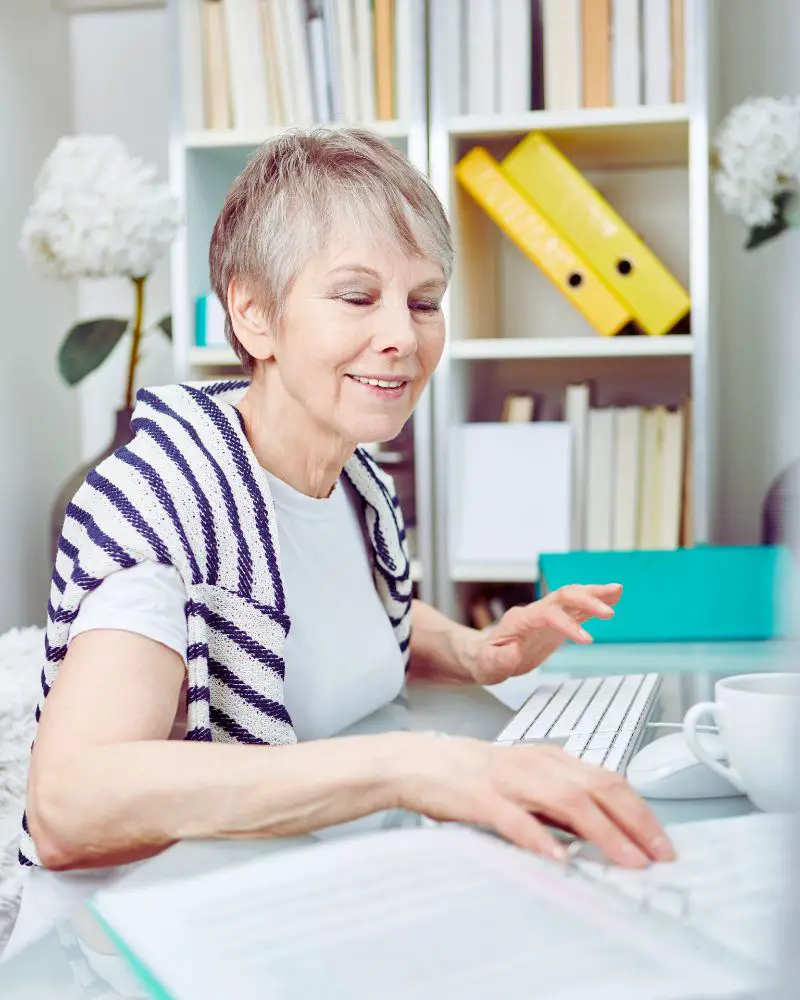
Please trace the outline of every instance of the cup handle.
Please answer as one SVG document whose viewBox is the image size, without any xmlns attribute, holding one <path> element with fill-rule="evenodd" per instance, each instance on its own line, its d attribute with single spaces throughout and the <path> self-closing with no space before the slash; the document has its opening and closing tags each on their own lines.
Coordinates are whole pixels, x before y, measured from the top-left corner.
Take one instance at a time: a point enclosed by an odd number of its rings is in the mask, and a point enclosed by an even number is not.
<svg viewBox="0 0 800 1000">
<path fill-rule="evenodd" d="M 691 707 L 684 718 L 683 727 L 684 738 L 693 752 L 706 766 L 726 779 L 743 794 L 747 794 L 742 778 L 733 767 L 724 765 L 714 758 L 705 748 L 699 738 L 696 727 L 702 718 L 707 715 L 711 715 L 715 723 L 719 726 L 719 720 L 723 713 L 722 706 L 715 702 L 701 702 Z"/>
</svg>

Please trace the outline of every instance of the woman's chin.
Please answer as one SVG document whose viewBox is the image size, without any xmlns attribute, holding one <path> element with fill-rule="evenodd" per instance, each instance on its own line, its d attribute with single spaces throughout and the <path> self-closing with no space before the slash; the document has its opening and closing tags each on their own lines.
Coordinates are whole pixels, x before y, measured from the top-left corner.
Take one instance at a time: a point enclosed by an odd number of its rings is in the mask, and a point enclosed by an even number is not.
<svg viewBox="0 0 800 1000">
<path fill-rule="evenodd" d="M 392 440 L 399 435 L 407 421 L 408 417 L 402 420 L 395 418 L 390 419 L 386 417 L 377 418 L 373 416 L 369 419 L 354 421 L 352 439 L 360 443 L 384 443 Z"/>
</svg>

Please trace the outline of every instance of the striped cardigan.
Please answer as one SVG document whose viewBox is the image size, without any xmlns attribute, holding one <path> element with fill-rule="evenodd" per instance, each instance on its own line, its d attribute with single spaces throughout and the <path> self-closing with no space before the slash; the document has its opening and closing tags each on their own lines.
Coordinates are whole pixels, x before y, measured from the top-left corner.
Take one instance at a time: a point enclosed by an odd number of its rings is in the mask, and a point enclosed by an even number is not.
<svg viewBox="0 0 800 1000">
<path fill-rule="evenodd" d="M 175 385 L 139 391 L 132 422 L 134 439 L 91 472 L 67 509 L 50 590 L 41 695 L 36 721 L 67 650 L 68 633 L 83 598 L 110 573 L 150 560 L 176 567 L 186 589 L 188 696 L 187 740 L 279 745 L 297 741 L 282 696 L 285 665 L 282 650 L 290 625 L 280 568 L 275 511 L 266 478 L 246 438 L 235 403 L 247 388 L 247 381 Z M 363 522 L 372 545 L 375 583 L 407 663 L 409 655 L 411 584 L 403 523 L 392 481 L 363 450 L 358 448 L 343 470 L 363 505 Z M 25 865 L 40 864 L 24 818 L 19 860 Z"/>
</svg>

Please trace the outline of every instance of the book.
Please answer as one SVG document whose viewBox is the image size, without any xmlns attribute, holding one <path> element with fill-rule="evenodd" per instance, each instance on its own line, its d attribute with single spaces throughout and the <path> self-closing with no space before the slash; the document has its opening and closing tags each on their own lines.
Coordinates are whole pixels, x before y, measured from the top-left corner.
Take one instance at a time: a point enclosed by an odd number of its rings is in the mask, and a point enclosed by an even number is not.
<svg viewBox="0 0 800 1000">
<path fill-rule="evenodd" d="M 501 418 L 502 422 L 528 422 L 534 420 L 534 397 L 529 394 L 508 394 L 504 400 Z"/>
<path fill-rule="evenodd" d="M 494 618 L 490 609 L 486 597 L 478 595 L 469 604 L 470 618 L 474 627 L 480 630 L 491 627 L 494 623 Z"/>
<path fill-rule="evenodd" d="M 278 51 L 276 17 L 272 10 L 275 0 L 261 0 L 261 20 L 262 42 L 266 67 L 267 81 L 267 91 L 270 120 L 277 124 L 285 124 L 288 119 L 285 108 L 285 100 L 283 92 L 283 82 L 284 76 L 281 67 L 281 57 Z"/>
<path fill-rule="evenodd" d="M 273 9 L 280 12 L 281 45 L 285 47 L 286 59 L 289 81 L 284 92 L 292 95 L 291 109 L 293 117 L 287 124 L 308 125 L 314 121 L 314 108 L 311 71 L 306 28 L 306 11 L 305 0 L 276 0 Z"/>
<path fill-rule="evenodd" d="M 394 26 L 395 56 L 394 60 L 395 82 L 395 117 L 401 122 L 409 122 L 412 114 L 412 70 L 414 41 L 412 37 L 412 0 L 394 0 L 395 21 Z"/>
<path fill-rule="evenodd" d="M 357 88 L 359 120 L 367 123 L 375 121 L 377 116 L 375 94 L 374 38 L 373 17 L 371 0 L 353 0 L 354 14 L 355 43 L 357 62 Z"/>
<path fill-rule="evenodd" d="M 466 23 L 466 68 L 467 90 L 466 114 L 493 114 L 499 110 L 497 83 L 499 65 L 496 38 L 497 21 L 495 15 L 494 0 L 470 0 L 465 9 Z"/>
<path fill-rule="evenodd" d="M 586 519 L 585 528 L 585 546 L 588 551 L 607 551 L 612 549 L 613 492 L 614 482 L 615 426 L 616 413 L 613 407 L 601 409 L 591 409 L 588 414 Z"/>
<path fill-rule="evenodd" d="M 323 15 L 322 4 L 313 0 L 307 1 L 307 15 L 305 23 L 306 27 L 312 88 L 313 117 L 316 122 L 329 122 L 334 120 L 330 80 L 328 40 L 326 35 L 329 28 Z"/>
<path fill-rule="evenodd" d="M 335 17 L 337 28 L 338 62 L 341 86 L 341 111 L 344 122 L 352 122 L 360 120 L 360 105 L 358 89 L 358 64 L 354 5 L 353 0 L 335 0 Z"/>
<path fill-rule="evenodd" d="M 569 546 L 570 498 L 570 430 L 563 422 L 495 423 L 464 423 L 451 429 L 450 454 L 452 477 L 450 481 L 450 557 L 453 563 L 529 566 L 536 561 L 541 552 L 567 551 Z"/>
<path fill-rule="evenodd" d="M 639 503 L 637 549 L 653 550 L 659 547 L 659 522 L 663 437 L 663 427 L 666 411 L 664 406 L 646 409 L 643 417 L 641 440 Z"/>
<path fill-rule="evenodd" d="M 683 487 L 684 461 L 683 450 L 684 444 L 683 411 L 666 411 L 663 423 L 663 442 L 661 451 L 660 500 L 657 547 L 663 549 L 674 549 L 679 546 Z"/>
<path fill-rule="evenodd" d="M 581 254 L 601 279 L 627 307 L 643 331 L 654 336 L 667 333 L 689 312 L 690 300 L 687 292 L 661 261 L 591 183 L 543 132 L 530 132 L 502 161 L 503 171 L 550 222 Z"/>
<path fill-rule="evenodd" d="M 650 0 L 642 6 L 643 29 L 642 34 L 644 103 L 650 105 L 660 105 L 670 103 L 671 99 L 672 78 L 671 53 L 672 48 L 671 31 L 672 13 L 670 0 Z"/>
<path fill-rule="evenodd" d="M 671 0 L 671 100 L 676 103 L 683 103 L 685 99 L 685 19 L 684 0 Z"/>
<path fill-rule="evenodd" d="M 581 107 L 581 0 L 542 0 L 541 6 L 544 70 L 544 99 L 546 110 L 571 110 Z"/>
<path fill-rule="evenodd" d="M 520 190 L 515 178 L 510 178 L 489 153 L 481 147 L 475 147 L 456 165 L 456 176 L 461 184 L 519 248 L 532 260 L 584 316 L 596 331 L 604 335 L 614 335 L 630 321 L 630 314 L 619 298 L 614 295 L 580 254 L 556 229 L 539 208 Z"/>
<path fill-rule="evenodd" d="M 282 0 L 264 0 L 267 11 L 265 19 L 266 29 L 271 31 L 272 41 L 272 51 L 275 63 L 275 73 L 279 82 L 278 88 L 282 115 L 281 121 L 283 125 L 290 125 L 298 121 L 301 115 L 300 102 L 305 100 L 305 89 L 301 88 L 302 94 L 295 89 L 295 68 L 292 56 L 292 38 L 289 30 L 287 6 Z"/>
<path fill-rule="evenodd" d="M 376 98 L 377 120 L 392 120 L 395 114 L 394 101 L 394 27 L 393 0 L 374 0 L 374 19 Z"/>
<path fill-rule="evenodd" d="M 611 78 L 611 0 L 582 0 L 582 102 L 585 107 L 606 107 L 612 105 Z"/>
<path fill-rule="evenodd" d="M 211 129 L 230 129 L 233 123 L 229 71 L 225 11 L 222 0 L 204 0 L 202 10 L 203 46 L 204 44 L 203 77 L 204 113 L 205 127 Z"/>
<path fill-rule="evenodd" d="M 324 77 L 327 91 L 330 121 L 345 121 L 343 82 L 343 70 L 340 45 L 341 27 L 339 20 L 340 8 L 344 8 L 345 4 L 337 4 L 337 0 L 322 0 L 321 12 L 323 25 Z"/>
<path fill-rule="evenodd" d="M 530 109 L 532 60 L 531 7 L 530 0 L 499 0 L 496 6 L 497 28 L 497 75 L 498 79 L 497 110 L 504 114 L 523 112 Z"/>
<path fill-rule="evenodd" d="M 224 0 L 223 7 L 225 14 L 226 33 L 229 50 L 229 64 L 233 109 L 233 122 L 235 127 L 243 129 L 267 126 L 276 123 L 270 122 L 267 86 L 267 75 L 263 49 L 260 0 Z"/>
<path fill-rule="evenodd" d="M 694 487 L 693 464 L 693 408 L 691 396 L 684 403 L 684 461 L 681 520 L 680 539 L 679 543 L 681 547 L 693 547 L 695 532 L 694 525 Z"/>
<path fill-rule="evenodd" d="M 639 407 L 620 407 L 616 414 L 614 474 L 613 497 L 612 549 L 618 551 L 636 550 L 638 531 L 639 471 L 643 410 Z"/>
<path fill-rule="evenodd" d="M 585 531 L 587 480 L 586 460 L 590 398 L 589 386 L 585 384 L 573 384 L 566 387 L 564 418 L 570 428 L 571 438 L 572 469 L 571 474 L 571 549 L 582 550 L 585 546 Z"/>
<path fill-rule="evenodd" d="M 636 106 L 642 103 L 642 69 L 640 43 L 641 23 L 640 19 L 641 15 L 639 0 L 612 0 L 612 92 L 614 105 L 620 107 Z"/>
<path fill-rule="evenodd" d="M 386 996 L 432 1000 L 451 995 L 467 1000 L 515 995 L 523 982 L 536 984 L 536 996 L 575 1000 L 597 995 L 600 982 L 603 997 L 703 998 L 765 994 L 777 969 L 786 870 L 792 865 L 793 819 L 786 815 L 757 814 L 667 827 L 679 859 L 640 871 L 609 867 L 595 851 L 578 843 L 568 866 L 522 851 L 487 833 L 450 824 L 366 834 L 269 853 L 236 865 L 174 880 L 120 886 L 97 893 L 90 904 L 95 918 L 154 995 L 173 1000 L 278 997 L 294 1000 L 323 996 L 365 1000 Z"/>
</svg>

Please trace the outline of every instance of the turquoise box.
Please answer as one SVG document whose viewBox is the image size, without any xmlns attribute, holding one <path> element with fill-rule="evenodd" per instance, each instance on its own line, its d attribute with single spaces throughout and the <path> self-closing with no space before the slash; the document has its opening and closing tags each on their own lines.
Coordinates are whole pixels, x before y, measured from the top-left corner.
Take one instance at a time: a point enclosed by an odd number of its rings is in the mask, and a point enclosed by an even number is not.
<svg viewBox="0 0 800 1000">
<path fill-rule="evenodd" d="M 702 546 L 668 551 L 582 552 L 542 555 L 539 560 L 541 593 L 547 593 L 571 583 L 587 584 L 620 583 L 625 587 L 614 618 L 608 621 L 592 620 L 584 625 L 597 642 L 667 642 L 755 640 L 784 636 L 788 630 L 788 609 L 797 591 L 796 568 L 789 550 L 782 547 L 762 546 L 723 547 Z"/>
</svg>

